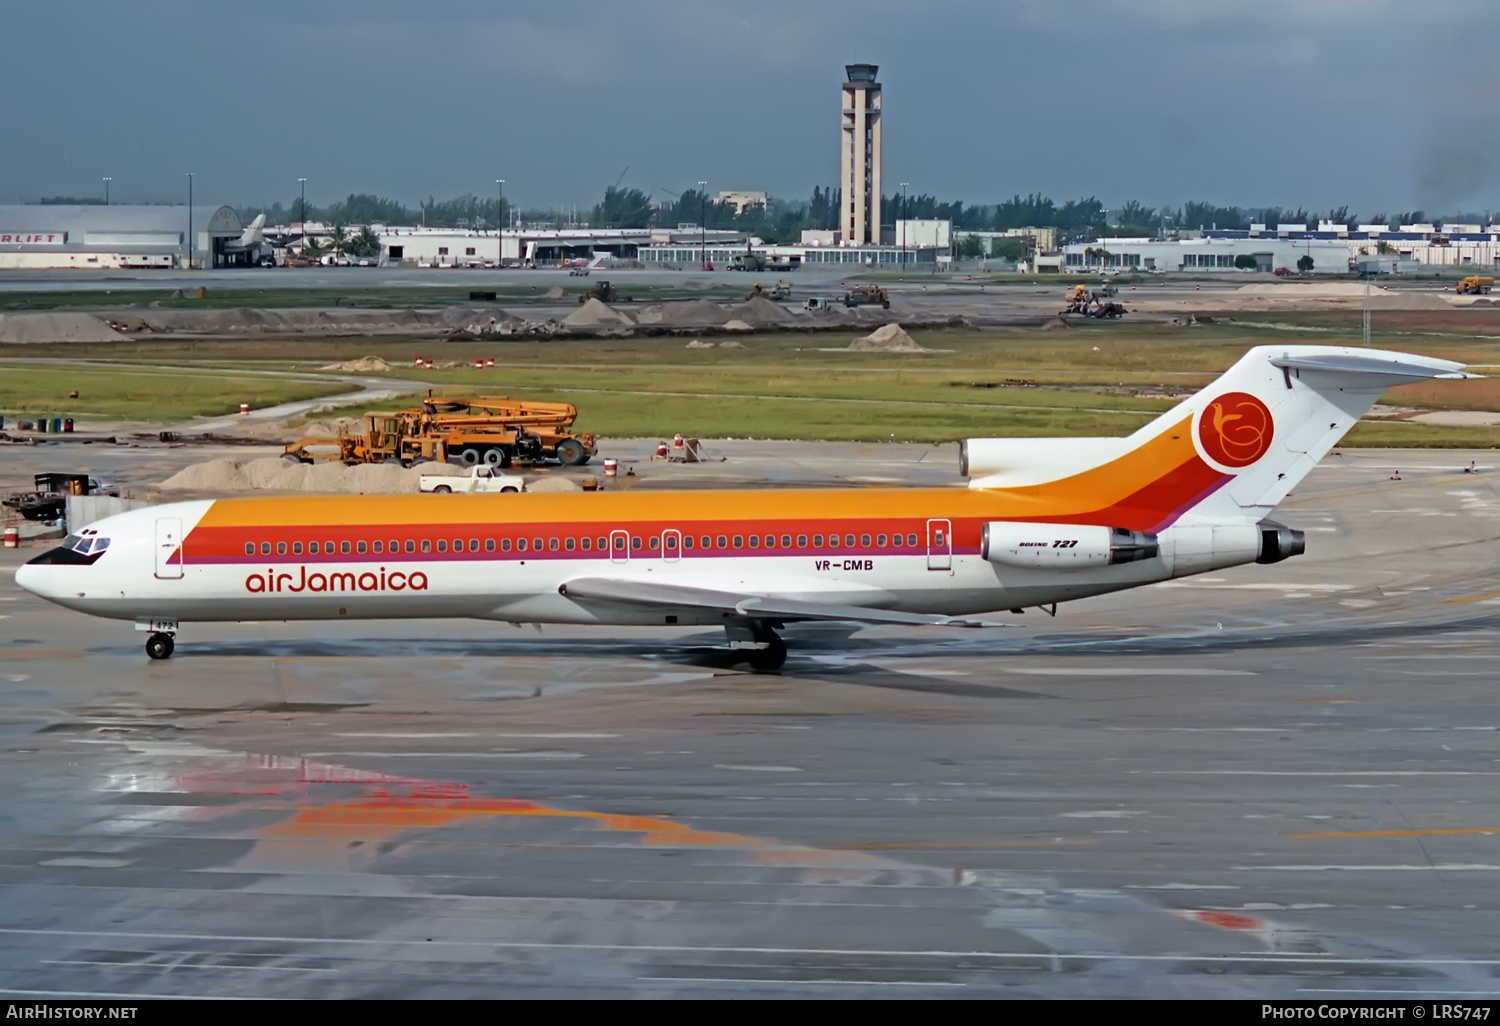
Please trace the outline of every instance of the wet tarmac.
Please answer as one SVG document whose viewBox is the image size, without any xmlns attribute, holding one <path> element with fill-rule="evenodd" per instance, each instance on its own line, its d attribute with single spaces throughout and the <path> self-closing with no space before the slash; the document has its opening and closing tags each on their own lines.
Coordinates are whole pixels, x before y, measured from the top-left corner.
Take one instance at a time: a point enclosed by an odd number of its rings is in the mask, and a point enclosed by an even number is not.
<svg viewBox="0 0 1500 1026">
<path fill-rule="evenodd" d="M 1494 674 L 1500 593 L 1492 556 L 1500 530 L 1494 454 L 1360 451 L 1327 460 L 1283 506 L 1281 519 L 1308 532 L 1308 555 L 1279 565 L 1246 567 L 1018 617 L 1018 630 L 954 632 L 826 625 L 787 628 L 791 655 L 781 675 L 756 677 L 729 663 L 715 634 L 690 630 L 536 629 L 472 622 L 188 625 L 170 662 L 148 663 L 131 627 L 53 609 L 17 590 L 8 573 L 29 551 L 0 554 L 0 990 L 21 995 L 456 996 L 993 996 L 1456 997 L 1500 992 L 1500 721 Z"/>
</svg>

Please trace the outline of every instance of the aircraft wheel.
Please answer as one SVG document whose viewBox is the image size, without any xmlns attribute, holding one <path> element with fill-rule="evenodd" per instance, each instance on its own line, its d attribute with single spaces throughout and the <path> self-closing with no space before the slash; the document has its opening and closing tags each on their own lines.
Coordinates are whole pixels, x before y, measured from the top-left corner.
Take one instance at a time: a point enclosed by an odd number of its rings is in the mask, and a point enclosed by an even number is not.
<svg viewBox="0 0 1500 1026">
<path fill-rule="evenodd" d="M 163 633 L 153 633 L 144 646 L 148 655 L 152 660 L 166 660 L 172 655 L 175 648 L 174 638 L 170 635 Z"/>
<path fill-rule="evenodd" d="M 785 643 L 776 633 L 767 629 L 766 634 L 767 648 L 750 651 L 749 660 L 750 667 L 757 673 L 773 672 L 780 669 L 786 660 L 787 650 Z"/>
</svg>

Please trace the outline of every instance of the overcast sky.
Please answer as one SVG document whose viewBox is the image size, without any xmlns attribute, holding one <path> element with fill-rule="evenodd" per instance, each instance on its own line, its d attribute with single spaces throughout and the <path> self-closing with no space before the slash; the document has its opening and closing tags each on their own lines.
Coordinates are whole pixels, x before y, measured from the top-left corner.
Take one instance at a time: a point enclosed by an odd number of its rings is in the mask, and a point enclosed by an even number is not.
<svg viewBox="0 0 1500 1026">
<path fill-rule="evenodd" d="M 1496 0 L 759 0 L 749 3 L 673 0 L 506 2 L 48 2 L 0 0 L 0 202 L 100 192 L 106 174 L 118 201 L 178 200 L 191 170 L 200 202 L 288 202 L 306 175 L 309 201 L 321 203 L 361 190 L 405 200 L 493 192 L 496 177 L 520 205 L 591 204 L 616 178 L 664 198 L 696 183 L 800 197 L 837 179 L 838 85 L 850 60 L 878 63 L 885 92 L 885 180 L 950 199 L 989 203 L 1019 193 L 1177 204 L 1188 198 L 1244 205 L 1352 206 L 1357 213 L 1500 209 L 1500 138 L 1491 68 L 1500 22 Z"/>
</svg>

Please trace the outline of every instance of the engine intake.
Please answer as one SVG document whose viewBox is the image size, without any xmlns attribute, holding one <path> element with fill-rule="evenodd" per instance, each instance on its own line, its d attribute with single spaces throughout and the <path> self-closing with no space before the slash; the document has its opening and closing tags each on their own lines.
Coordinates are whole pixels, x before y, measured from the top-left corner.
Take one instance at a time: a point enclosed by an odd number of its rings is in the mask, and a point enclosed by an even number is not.
<svg viewBox="0 0 1500 1026">
<path fill-rule="evenodd" d="M 1154 559 L 1160 554 L 1157 535 L 1145 532 L 1092 525 L 1066 525 L 1035 523 L 993 522 L 983 526 L 981 541 L 981 556 L 990 562 L 1013 567 L 1039 569 L 1079 569 Z"/>
</svg>

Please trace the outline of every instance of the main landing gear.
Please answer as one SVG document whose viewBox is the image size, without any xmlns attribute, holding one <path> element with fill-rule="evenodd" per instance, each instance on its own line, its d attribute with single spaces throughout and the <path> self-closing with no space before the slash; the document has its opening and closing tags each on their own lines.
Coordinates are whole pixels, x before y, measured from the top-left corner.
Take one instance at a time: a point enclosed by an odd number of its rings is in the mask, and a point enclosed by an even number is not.
<svg viewBox="0 0 1500 1026">
<path fill-rule="evenodd" d="M 787 650 L 785 643 L 776 633 L 771 624 L 757 620 L 724 623 L 731 649 L 743 651 L 752 670 L 759 673 L 769 673 L 780 669 L 786 660 Z"/>
<path fill-rule="evenodd" d="M 151 635 L 146 642 L 145 649 L 151 660 L 166 660 L 174 653 L 175 645 L 173 635 L 166 633 L 158 632 Z"/>
</svg>

